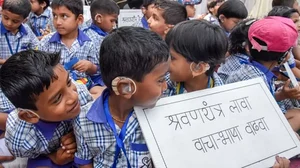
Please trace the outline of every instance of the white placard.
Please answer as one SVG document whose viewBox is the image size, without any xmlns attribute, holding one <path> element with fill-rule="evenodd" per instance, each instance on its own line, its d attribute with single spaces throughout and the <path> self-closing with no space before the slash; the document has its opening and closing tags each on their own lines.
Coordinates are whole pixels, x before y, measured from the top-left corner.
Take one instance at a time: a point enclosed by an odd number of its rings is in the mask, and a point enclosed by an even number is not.
<svg viewBox="0 0 300 168">
<path fill-rule="evenodd" d="M 143 16 L 141 9 L 121 9 L 118 18 L 118 27 L 128 26 L 141 27 L 142 27 L 141 20 Z"/>
<path fill-rule="evenodd" d="M 84 12 L 83 10 L 84 18 L 84 22 L 85 22 L 91 19 L 90 6 L 84 6 Z"/>
<path fill-rule="evenodd" d="M 134 108 L 156 168 L 194 168 L 198 167 L 209 168 L 218 168 L 222 167 L 231 168 L 262 168 L 271 167 L 275 162 L 275 156 L 278 155 L 290 158 L 300 153 L 300 143 L 296 136 L 264 82 L 260 78 L 256 79 L 204 90 L 161 99 L 153 109 L 144 109 L 140 107 Z"/>
</svg>

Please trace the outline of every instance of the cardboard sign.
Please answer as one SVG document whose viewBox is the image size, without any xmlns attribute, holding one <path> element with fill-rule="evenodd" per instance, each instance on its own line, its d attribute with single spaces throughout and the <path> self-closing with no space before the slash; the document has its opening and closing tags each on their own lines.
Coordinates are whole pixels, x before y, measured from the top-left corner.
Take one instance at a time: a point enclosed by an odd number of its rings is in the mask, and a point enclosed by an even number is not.
<svg viewBox="0 0 300 168">
<path fill-rule="evenodd" d="M 144 135 L 154 163 L 155 167 L 160 168 L 173 168 L 194 167 L 217 168 L 223 167 L 234 168 L 260 168 L 271 167 L 275 162 L 275 156 L 278 155 L 290 158 L 300 153 L 300 143 L 296 136 L 269 90 L 261 78 L 256 79 L 204 90 L 161 99 L 153 109 L 146 109 L 139 107 L 134 108 Z"/>
<path fill-rule="evenodd" d="M 141 27 L 142 27 L 141 18 L 142 20 L 143 14 L 141 10 L 142 9 L 121 9 L 118 18 L 118 27 L 128 26 Z"/>
</svg>

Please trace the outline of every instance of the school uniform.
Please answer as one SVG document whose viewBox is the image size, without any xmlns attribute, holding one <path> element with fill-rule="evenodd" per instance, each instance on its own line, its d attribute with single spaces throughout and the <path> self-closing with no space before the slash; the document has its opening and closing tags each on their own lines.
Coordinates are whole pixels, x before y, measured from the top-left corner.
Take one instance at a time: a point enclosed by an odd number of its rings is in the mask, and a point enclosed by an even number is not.
<svg viewBox="0 0 300 168">
<path fill-rule="evenodd" d="M 210 13 L 208 14 L 203 18 L 213 24 L 219 24 L 219 22 L 216 16 L 215 16 Z"/>
<path fill-rule="evenodd" d="M 28 123 L 23 120 L 19 119 L 17 110 L 13 110 L 8 116 L 6 127 L 6 132 L 5 137 L 6 141 L 6 145 L 13 155 L 17 157 L 24 157 L 29 158 L 27 167 L 35 167 L 46 166 L 54 168 L 57 167 L 64 167 L 69 168 L 73 163 L 62 166 L 55 165 L 46 155 L 55 152 L 60 146 L 61 142 L 61 138 L 72 130 L 72 124 L 71 120 L 67 121 L 55 122 L 47 122 L 40 120 L 35 124 Z M 80 104 L 82 106 L 86 105 L 93 100 L 93 99 L 84 85 L 77 84 L 73 81 L 77 88 Z"/>
<path fill-rule="evenodd" d="M 71 46 L 71 48 L 68 48 L 61 40 L 60 34 L 57 32 L 52 33 L 46 36 L 42 39 L 38 48 L 39 50 L 48 52 L 53 53 L 59 53 L 59 51 L 61 55 L 60 64 L 65 65 L 75 58 L 78 58 L 78 60 L 87 60 L 91 62 L 98 67 L 97 73 L 91 75 L 87 75 L 86 73 L 79 72 L 75 70 L 72 70 L 72 76 L 74 80 L 86 79 L 89 80 L 91 76 L 95 76 L 100 74 L 99 64 L 97 51 L 95 46 L 94 45 L 92 40 L 80 30 L 78 28 L 78 36 Z"/>
<path fill-rule="evenodd" d="M 165 78 L 166 78 L 167 85 L 168 87 L 166 91 L 164 91 L 163 96 L 164 97 L 172 96 L 174 95 L 178 95 L 183 93 L 187 93 L 187 91 L 184 87 L 184 83 L 178 82 L 172 82 L 170 79 L 170 74 L 167 74 Z M 209 79 L 207 83 L 207 88 L 211 88 L 224 85 L 224 84 L 223 80 L 219 77 L 217 73 L 214 72 L 213 75 L 208 78 Z"/>
<path fill-rule="evenodd" d="M 93 23 L 82 31 L 92 40 L 96 50 L 96 52 L 98 55 L 98 59 L 100 59 L 100 50 L 102 42 L 104 39 L 109 33 L 104 31 L 100 28 L 94 24 Z M 105 85 L 102 79 L 101 74 L 97 75 L 95 75 L 91 77 L 93 82 L 102 86 L 104 86 Z"/>
<path fill-rule="evenodd" d="M 2 22 L 0 24 L 0 54 L 0 59 L 7 59 L 14 54 L 19 52 L 22 51 L 30 49 L 37 49 L 38 44 L 39 42 L 37 38 L 28 26 L 28 25 L 23 24 L 19 27 L 19 31 L 15 34 L 12 33 L 7 30 L 4 26 Z"/>
<path fill-rule="evenodd" d="M 253 61 L 246 64 L 242 64 L 239 70 L 236 71 L 230 74 L 226 81 L 226 84 L 242 81 L 248 80 L 256 78 L 262 78 L 269 89 L 272 95 L 275 96 L 276 89 L 275 82 L 275 80 L 278 78 L 272 73 L 273 72 L 261 64 L 255 61 Z M 280 107 L 283 113 L 286 113 L 287 109 L 288 110 L 283 101 L 281 101 L 277 103 Z M 284 100 L 287 101 L 289 100 Z"/>
<path fill-rule="evenodd" d="M 231 73 L 235 72 L 236 70 L 240 69 L 240 68 L 244 61 L 245 62 L 249 62 L 249 56 L 240 53 L 236 53 L 238 54 L 230 55 L 230 56 L 226 58 L 225 63 L 222 63 L 220 67 L 219 67 L 217 72 L 220 78 L 226 83 L 227 78 L 229 77 Z"/>
<path fill-rule="evenodd" d="M 29 26 L 37 37 L 41 36 L 43 35 L 41 31 L 42 30 L 46 30 L 48 27 L 52 33 L 53 31 L 54 33 L 55 29 L 53 23 L 53 16 L 51 8 L 47 7 L 42 14 L 38 16 L 32 12 L 30 13 L 28 18 L 29 18 L 28 22 L 27 22 Z"/>
<path fill-rule="evenodd" d="M 152 161 L 141 129 L 134 111 L 131 112 L 128 117 L 122 128 L 119 128 L 114 122 L 110 113 L 108 102 L 109 95 L 109 91 L 108 89 L 103 92 L 101 96 L 92 103 L 90 103 L 90 107 L 83 110 L 74 122 L 74 128 L 77 144 L 77 150 L 74 161 L 80 165 L 84 165 L 92 163 L 95 168 L 107 167 L 118 168 L 122 168 L 126 167 L 137 168 L 145 167 L 150 168 L 152 167 Z M 119 145 L 116 144 L 118 140 Z"/>
</svg>

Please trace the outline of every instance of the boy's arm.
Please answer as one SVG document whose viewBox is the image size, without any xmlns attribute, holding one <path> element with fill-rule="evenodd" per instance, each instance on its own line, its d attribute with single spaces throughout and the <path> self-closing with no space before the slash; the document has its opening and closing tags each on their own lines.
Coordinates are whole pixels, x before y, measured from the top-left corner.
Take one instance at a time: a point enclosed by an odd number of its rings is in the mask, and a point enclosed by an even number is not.
<svg viewBox="0 0 300 168">
<path fill-rule="evenodd" d="M 90 70 L 89 68 L 88 74 L 95 75 L 99 75 L 100 73 L 99 57 L 99 53 L 98 52 L 96 52 L 100 50 L 95 47 L 100 47 L 100 44 L 99 46 L 95 46 L 93 43 L 90 48 L 90 50 L 88 54 L 87 55 L 87 60 L 91 62 L 92 64 L 93 62 L 93 66 L 92 66 Z"/>
<path fill-rule="evenodd" d="M 6 113 L 0 112 L 0 130 L 5 130 L 6 126 L 6 122 L 8 117 L 8 114 Z"/>
<path fill-rule="evenodd" d="M 5 63 L 6 59 L 0 59 L 0 65 L 3 65 Z"/>
<path fill-rule="evenodd" d="M 79 115 L 75 120 L 74 118 L 74 123 L 73 128 L 74 126 L 74 132 L 76 139 L 77 147 L 77 151 L 75 154 L 74 162 L 82 167 L 93 167 L 93 157 L 85 140 L 83 133 L 85 131 L 83 131 L 81 126 L 85 126 L 86 125 L 85 123 L 81 123 L 80 120 L 81 115 Z M 85 114 L 87 112 L 84 110 L 88 110 L 89 109 L 84 107 L 83 108 L 81 113 Z M 85 121 L 87 120 L 82 119 Z M 89 106 L 88 104 L 87 106 Z"/>
<path fill-rule="evenodd" d="M 31 158 L 35 158 L 39 156 L 40 154 L 39 152 L 40 148 L 35 143 L 39 142 L 38 137 L 35 132 L 35 131 L 31 130 L 32 126 L 28 123 L 19 119 L 18 116 L 18 112 L 15 110 L 8 114 L 8 118 L 6 123 L 5 142 L 6 145 L 9 150 L 13 156 L 18 157 Z"/>
</svg>

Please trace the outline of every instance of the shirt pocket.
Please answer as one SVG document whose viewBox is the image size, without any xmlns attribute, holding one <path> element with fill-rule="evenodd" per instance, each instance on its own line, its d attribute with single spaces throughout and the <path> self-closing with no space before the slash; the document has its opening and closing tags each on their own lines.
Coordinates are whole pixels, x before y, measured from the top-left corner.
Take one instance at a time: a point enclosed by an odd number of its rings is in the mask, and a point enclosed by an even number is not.
<svg viewBox="0 0 300 168">
<path fill-rule="evenodd" d="M 131 143 L 131 149 L 133 156 L 133 157 L 137 159 L 138 160 L 134 162 L 138 165 L 134 165 L 133 167 L 142 168 L 152 168 L 152 162 L 150 154 L 148 148 L 146 144 L 143 144 Z"/>
</svg>

